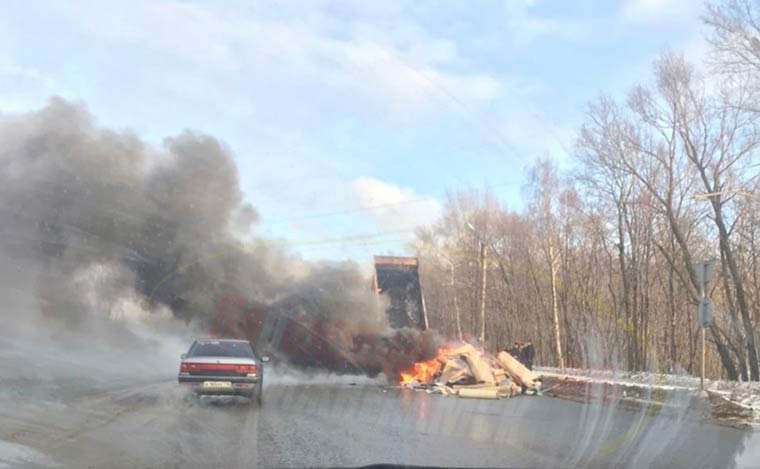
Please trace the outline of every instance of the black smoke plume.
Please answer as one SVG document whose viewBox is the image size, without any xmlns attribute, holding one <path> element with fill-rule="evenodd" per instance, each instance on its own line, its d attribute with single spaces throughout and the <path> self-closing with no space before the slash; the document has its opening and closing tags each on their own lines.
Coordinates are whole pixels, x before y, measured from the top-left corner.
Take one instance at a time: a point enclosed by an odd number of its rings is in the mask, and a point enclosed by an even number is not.
<svg viewBox="0 0 760 469">
<path fill-rule="evenodd" d="M 246 305 L 234 314 L 254 308 L 296 320 L 311 318 L 324 326 L 323 336 L 329 341 L 338 326 L 370 338 L 389 335 L 382 304 L 371 291 L 368 283 L 354 263 L 306 263 L 254 234 L 259 212 L 243 199 L 236 166 L 227 147 L 213 137 L 189 131 L 164 140 L 160 149 L 146 144 L 131 132 L 100 128 L 84 107 L 56 98 L 40 111 L 0 118 L 0 283 L 7 307 L 2 310 L 6 325 L 24 321 L 38 315 L 45 324 L 82 333 L 95 333 L 92 323 L 112 322 L 124 316 L 166 314 L 207 331 L 213 326 L 226 297 Z M 340 339 L 338 356 L 359 353 L 346 359 L 360 369 L 365 356 L 377 361 L 364 342 L 357 343 L 352 336 Z M 245 327 L 224 327 L 225 332 L 250 337 Z M 421 354 L 429 355 L 431 347 L 426 346 L 404 363 Z M 235 325 L 245 318 L 235 317 Z"/>
</svg>

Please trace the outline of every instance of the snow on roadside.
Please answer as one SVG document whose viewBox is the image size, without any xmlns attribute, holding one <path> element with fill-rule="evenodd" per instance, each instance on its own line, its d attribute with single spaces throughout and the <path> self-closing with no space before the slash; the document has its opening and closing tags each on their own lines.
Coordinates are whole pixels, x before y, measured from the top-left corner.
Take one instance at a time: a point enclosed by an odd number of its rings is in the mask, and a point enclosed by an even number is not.
<svg viewBox="0 0 760 469">
<path fill-rule="evenodd" d="M 707 388 L 710 391 L 718 393 L 722 395 L 731 401 L 744 407 L 752 408 L 756 415 L 760 412 L 760 382 L 742 382 L 720 381 L 711 381 Z"/>
<path fill-rule="evenodd" d="M 16 443 L 0 440 L 0 469 L 27 466 L 59 467 L 61 465 L 56 463 L 46 455 L 32 448 Z"/>
<path fill-rule="evenodd" d="M 680 375 L 673 375 L 645 372 L 631 372 L 608 370 L 596 370 L 574 369 L 569 368 L 563 369 L 548 367 L 536 367 L 535 371 L 539 374 L 547 376 L 569 376 L 595 382 L 611 384 L 634 385 L 644 387 L 654 387 L 669 390 L 677 390 L 675 389 L 688 390 L 699 388 L 699 379 L 690 376 Z"/>
<path fill-rule="evenodd" d="M 679 390 L 695 392 L 699 390 L 700 378 L 687 375 L 679 375 L 648 372 L 633 372 L 609 370 L 563 369 L 548 367 L 536 367 L 535 371 L 540 375 L 558 377 L 570 377 L 589 382 L 620 385 L 636 386 L 646 388 L 669 390 Z M 716 394 L 739 406 L 752 410 L 754 416 L 753 423 L 760 426 L 760 382 L 738 382 L 722 380 L 713 380 L 705 379 L 705 387 L 708 392 Z"/>
</svg>

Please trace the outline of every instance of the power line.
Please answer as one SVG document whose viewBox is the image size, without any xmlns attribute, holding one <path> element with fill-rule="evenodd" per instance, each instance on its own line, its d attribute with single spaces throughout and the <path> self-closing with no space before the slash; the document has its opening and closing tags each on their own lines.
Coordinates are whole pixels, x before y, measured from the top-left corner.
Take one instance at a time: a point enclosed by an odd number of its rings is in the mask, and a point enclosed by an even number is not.
<svg viewBox="0 0 760 469">
<path fill-rule="evenodd" d="M 515 144 L 506 140 L 499 129 L 495 128 L 490 122 L 476 117 L 464 102 L 441 83 L 432 79 L 418 68 L 411 64 L 393 49 L 388 48 L 388 52 L 397 59 L 397 61 L 406 67 L 438 89 L 453 102 L 465 111 L 464 117 L 470 120 L 475 130 L 480 131 L 485 130 L 490 131 L 490 136 L 487 132 L 486 135 L 492 137 L 495 143 L 505 146 L 511 147 L 512 151 L 522 160 L 526 159 L 524 154 L 519 150 Z M 558 135 L 555 129 L 547 123 L 547 119 L 543 118 L 541 110 L 537 106 L 532 106 L 524 100 L 522 101 L 528 105 L 527 108 L 532 109 L 531 115 L 538 120 L 539 125 L 555 140 L 568 156 L 572 154 L 570 150 Z M 420 24 L 422 23 L 418 17 L 412 13 L 409 14 Z M 515 98 L 521 99 L 521 94 L 515 94 Z"/>
<path fill-rule="evenodd" d="M 430 201 L 437 201 L 437 197 L 432 196 L 395 202 L 355 208 L 318 213 L 285 218 L 275 219 L 264 223 L 264 225 L 278 223 L 293 221 L 298 221 L 332 216 L 369 211 L 395 206 L 412 204 Z"/>
<path fill-rule="evenodd" d="M 387 203 L 368 206 L 351 208 L 325 212 L 321 212 L 290 217 L 276 219 L 265 221 L 257 226 L 268 226 L 282 223 L 322 218 L 347 214 L 366 212 L 397 206 L 414 204 L 433 201 L 438 202 L 440 197 L 445 196 L 445 192 L 435 196 L 429 196 Z M 517 185 L 522 183 L 516 182 L 512 182 L 504 183 L 493 186 L 488 186 L 492 189 Z"/>
<path fill-rule="evenodd" d="M 443 95 L 450 107 L 452 103 L 460 109 L 459 115 L 469 122 L 471 127 L 481 138 L 481 143 L 486 143 L 491 145 L 493 149 L 497 150 L 497 154 L 512 153 L 525 162 L 526 156 L 517 147 L 514 143 L 507 141 L 502 134 L 491 122 L 478 118 L 463 100 L 453 93 L 438 80 L 436 80 L 402 56 L 394 47 L 384 47 L 386 55 L 413 73 L 418 79 L 417 81 L 426 83 L 431 91 L 430 96 Z M 273 225 L 293 221 L 300 221 L 369 211 L 403 205 L 407 205 L 438 200 L 435 196 L 426 197 L 364 207 L 359 207 L 332 211 L 271 220 L 264 222 L 259 226 Z M 372 73 L 372 66 L 366 67 L 355 60 L 350 59 L 345 62 L 348 67 L 358 69 L 366 73 Z M 544 125 L 545 129 L 565 151 L 569 153 L 567 148 L 554 132 Z M 533 115 L 542 121 L 541 117 L 535 114 Z"/>
<path fill-rule="evenodd" d="M 457 105 L 464 113 L 458 113 L 463 117 L 470 122 L 471 127 L 485 139 L 483 141 L 493 144 L 498 153 L 504 152 L 509 153 L 511 148 L 511 152 L 517 155 L 519 159 L 524 160 L 525 156 L 515 145 L 505 140 L 501 132 L 497 129 L 489 122 L 475 117 L 467 105 L 457 96 L 445 87 L 444 85 L 433 79 L 417 67 L 410 63 L 393 50 L 388 48 L 387 53 L 403 66 L 428 83 L 432 88 L 436 88 L 451 102 Z"/>
</svg>

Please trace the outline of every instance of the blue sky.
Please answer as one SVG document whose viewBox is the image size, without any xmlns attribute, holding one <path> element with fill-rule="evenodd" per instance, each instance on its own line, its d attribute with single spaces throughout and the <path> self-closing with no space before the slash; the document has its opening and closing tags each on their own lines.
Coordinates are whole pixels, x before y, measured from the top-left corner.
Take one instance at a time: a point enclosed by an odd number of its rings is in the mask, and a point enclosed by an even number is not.
<svg viewBox="0 0 760 469">
<path fill-rule="evenodd" d="M 40 108 L 52 94 L 83 102 L 103 126 L 128 129 L 154 144 L 187 128 L 214 135 L 228 144 L 239 165 L 242 189 L 262 215 L 256 233 L 295 241 L 294 248 L 308 258 L 369 260 L 372 254 L 404 254 L 414 226 L 436 218 L 446 191 L 489 187 L 511 207 L 519 207 L 525 170 L 539 157 L 549 155 L 566 166 L 586 104 L 602 92 L 622 97 L 632 84 L 648 80 L 651 61 L 666 47 L 681 50 L 692 60 L 701 60 L 706 51 L 699 19 L 702 2 L 686 0 L 554 1 L 547 0 L 455 1 L 196 1 L 137 0 L 122 2 L 6 2 L 0 15 L 0 113 L 15 113 Z"/>
</svg>

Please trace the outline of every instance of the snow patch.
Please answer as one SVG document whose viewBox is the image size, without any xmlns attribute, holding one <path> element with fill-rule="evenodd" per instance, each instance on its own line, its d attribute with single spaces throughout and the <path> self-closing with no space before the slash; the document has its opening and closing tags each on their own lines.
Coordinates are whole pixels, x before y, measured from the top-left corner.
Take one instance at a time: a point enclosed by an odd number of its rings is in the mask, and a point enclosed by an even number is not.
<svg viewBox="0 0 760 469">
<path fill-rule="evenodd" d="M 537 367 L 536 372 L 543 376 L 564 377 L 571 377 L 585 381 L 613 385 L 632 386 L 669 391 L 678 390 L 695 392 L 699 390 L 700 382 L 699 378 L 687 375 L 666 374 L 650 372 L 634 372 L 611 370 L 562 369 L 551 367 Z M 760 425 L 760 382 L 738 382 L 723 380 L 715 380 L 705 379 L 705 389 L 710 392 L 716 393 L 735 404 L 752 410 L 754 414 L 753 424 Z"/>
<path fill-rule="evenodd" d="M 46 455 L 36 450 L 26 446 L 2 440 L 0 440 L 0 469 L 26 466 L 31 464 L 52 467 L 61 467 L 56 463 Z"/>
</svg>

